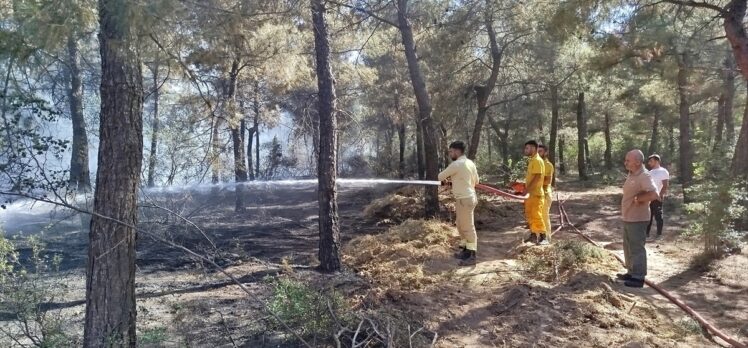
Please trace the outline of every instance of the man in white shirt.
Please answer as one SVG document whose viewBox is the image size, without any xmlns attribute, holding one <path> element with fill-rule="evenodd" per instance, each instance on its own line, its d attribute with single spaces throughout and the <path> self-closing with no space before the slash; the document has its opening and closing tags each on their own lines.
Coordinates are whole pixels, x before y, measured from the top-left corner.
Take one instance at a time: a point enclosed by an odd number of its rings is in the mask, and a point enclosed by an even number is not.
<svg viewBox="0 0 748 348">
<path fill-rule="evenodd" d="M 656 233 L 655 239 L 661 238 L 663 230 L 663 202 L 668 192 L 670 175 L 668 171 L 661 166 L 661 158 L 658 154 L 653 154 L 648 157 L 649 172 L 656 186 L 659 199 L 653 200 L 650 204 L 651 215 L 648 227 L 647 228 L 647 237 L 649 237 L 651 228 L 654 220 L 656 223 L 657 232 Z"/>
</svg>

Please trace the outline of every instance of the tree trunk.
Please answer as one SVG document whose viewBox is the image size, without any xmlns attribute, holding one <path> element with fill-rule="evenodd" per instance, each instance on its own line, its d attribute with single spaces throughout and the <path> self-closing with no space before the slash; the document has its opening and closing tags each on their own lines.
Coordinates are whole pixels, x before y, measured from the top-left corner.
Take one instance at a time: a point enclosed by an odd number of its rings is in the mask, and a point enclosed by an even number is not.
<svg viewBox="0 0 748 348">
<path fill-rule="evenodd" d="M 100 25 L 99 38 L 101 59 L 100 114 L 100 139 L 94 203 L 94 215 L 91 222 L 87 268 L 86 295 L 86 308 L 83 347 L 136 347 L 135 254 L 135 227 L 138 221 L 137 198 L 143 154 L 142 123 L 143 97 L 143 85 L 140 59 L 135 48 L 133 26 L 122 13 L 130 13 L 132 4 L 123 0 L 99 0 L 98 12 Z"/>
<path fill-rule="evenodd" d="M 558 90 L 558 86 L 554 85 L 550 86 L 551 102 L 551 114 L 550 143 L 548 144 L 549 156 L 551 163 L 557 163 L 556 158 L 556 147 L 558 135 L 559 125 L 559 109 Z"/>
<path fill-rule="evenodd" d="M 693 154 L 691 138 L 690 105 L 688 95 L 688 89 L 689 79 L 687 70 L 688 58 L 685 53 L 678 59 L 678 73 L 677 77 L 679 100 L 679 125 L 680 129 L 679 144 L 679 174 L 683 187 L 687 188 L 691 186 L 693 175 Z"/>
<path fill-rule="evenodd" d="M 79 192 L 87 192 L 91 190 L 88 155 L 88 143 L 85 120 L 82 107 L 83 92 L 79 62 L 79 53 L 77 41 L 74 34 L 70 34 L 67 39 L 68 61 L 68 71 L 70 82 L 70 87 L 68 90 L 68 101 L 69 105 L 73 131 L 73 138 L 70 171 L 69 187 L 75 189 Z"/>
<path fill-rule="evenodd" d="M 261 174 L 260 167 L 260 139 L 259 116 L 259 109 L 256 114 L 257 115 L 255 119 L 254 125 L 255 139 L 255 175 L 258 181 L 260 179 L 260 172 Z"/>
<path fill-rule="evenodd" d="M 407 14 L 408 0 L 397 0 L 397 11 L 399 28 L 401 35 L 411 81 L 414 91 L 418 107 L 418 112 L 419 118 L 422 123 L 423 136 L 426 173 L 425 178 L 428 180 L 437 180 L 438 170 L 438 162 L 437 135 L 433 123 L 431 102 L 425 81 L 418 63 L 418 59 L 411 25 Z M 439 210 L 438 191 L 438 187 L 434 185 L 428 185 L 425 189 L 425 215 L 428 217 L 436 216 Z"/>
<path fill-rule="evenodd" d="M 495 30 L 493 27 L 493 13 L 491 9 L 491 0 L 486 0 L 485 26 L 488 33 L 492 63 L 491 72 L 489 77 L 484 86 L 475 86 L 474 89 L 476 93 L 477 106 L 478 107 L 475 126 L 471 137 L 468 149 L 467 157 L 471 159 L 475 159 L 479 147 L 481 134 L 486 114 L 488 110 L 487 104 L 490 96 L 495 86 L 500 68 L 502 53 L 498 45 Z"/>
<path fill-rule="evenodd" d="M 220 175 L 221 171 L 221 163 L 220 158 L 222 150 L 222 140 L 220 136 L 220 128 L 222 125 L 223 117 L 220 115 L 215 115 L 212 132 L 211 153 L 211 163 L 212 177 L 211 181 L 214 185 L 221 181 Z"/>
<path fill-rule="evenodd" d="M 712 151 L 716 153 L 722 151 L 723 141 L 723 135 L 725 128 L 725 99 L 726 99 L 724 91 L 720 95 L 717 102 L 717 119 L 714 136 L 714 142 Z"/>
<path fill-rule="evenodd" d="M 416 127 L 417 125 L 416 134 L 416 148 L 417 164 L 418 176 L 419 180 L 424 180 L 425 178 L 424 150 L 423 136 L 422 125 L 419 118 L 416 116 Z"/>
<path fill-rule="evenodd" d="M 565 143 L 565 139 L 563 134 L 562 133 L 559 137 L 558 144 L 558 166 L 559 172 L 561 175 L 565 175 L 567 173 L 567 169 L 565 164 L 564 151 Z M 562 121 L 559 117 L 559 126 L 558 124 L 559 129 L 562 129 L 563 125 L 562 126 Z"/>
<path fill-rule="evenodd" d="M 611 117 L 609 112 L 604 113 L 604 131 L 605 143 L 604 162 L 606 170 L 613 170 L 612 149 L 611 124 Z"/>
<path fill-rule="evenodd" d="M 223 112 L 223 118 L 228 120 L 232 142 L 235 180 L 235 211 L 240 212 L 244 210 L 244 188 L 243 183 L 247 181 L 247 171 L 245 162 L 246 156 L 244 152 L 245 149 L 244 144 L 243 131 L 241 127 L 243 123 L 243 115 L 237 106 L 236 95 L 237 82 L 240 68 L 240 60 L 237 58 L 232 61 L 231 69 L 228 78 L 228 86 L 226 86 L 226 91 Z"/>
<path fill-rule="evenodd" d="M 153 111 L 151 123 L 152 132 L 151 137 L 151 142 L 149 152 L 147 182 L 147 187 L 155 187 L 155 169 L 157 161 L 157 153 L 158 143 L 159 127 L 160 127 L 158 115 L 160 94 L 159 81 L 159 65 L 158 50 L 157 53 L 157 57 L 152 70 L 153 96 Z"/>
<path fill-rule="evenodd" d="M 319 94 L 318 102 L 319 114 L 319 127 L 320 141 L 318 170 L 319 228 L 320 239 L 319 250 L 320 270 L 326 272 L 334 272 L 339 270 L 341 266 L 339 254 L 340 244 L 340 234 L 337 209 L 336 178 L 336 156 L 337 126 L 335 110 L 336 98 L 334 79 L 331 69 L 329 39 L 324 15 L 325 11 L 323 0 L 312 0 L 312 13 L 314 29 L 317 78 Z"/>
<path fill-rule="evenodd" d="M 736 63 L 744 79 L 748 81 L 748 37 L 743 22 L 746 12 L 747 0 L 731 0 L 725 8 L 728 11 L 722 14 L 724 20 L 723 25 L 727 38 L 730 43 Z"/>
<path fill-rule="evenodd" d="M 582 180 L 588 180 L 587 169 L 585 145 L 587 138 L 587 128 L 585 110 L 584 92 L 580 92 L 578 96 L 577 113 L 578 146 L 577 162 L 579 177 Z"/>
<path fill-rule="evenodd" d="M 248 134 L 247 137 L 247 164 L 248 166 L 247 171 L 249 175 L 249 180 L 253 181 L 256 180 L 256 174 L 254 170 L 253 157 L 253 145 L 254 139 L 253 139 L 256 127 L 251 127 L 247 129 Z"/>
<path fill-rule="evenodd" d="M 647 155 L 651 155 L 652 154 L 657 153 L 658 148 L 659 144 L 659 129 L 660 111 L 655 107 L 651 135 L 650 142 Z"/>
<path fill-rule="evenodd" d="M 742 123 L 737 144 L 735 148 L 735 153 L 732 162 L 732 173 L 736 176 L 743 179 L 748 179 L 748 103 L 747 101 L 744 111 Z"/>
<path fill-rule="evenodd" d="M 406 127 L 405 123 L 401 121 L 398 126 L 399 153 L 399 160 L 398 173 L 399 178 L 405 178 L 405 163 L 406 143 L 407 139 L 406 138 Z"/>
<path fill-rule="evenodd" d="M 723 108 L 724 122 L 726 130 L 725 134 L 725 138 L 730 146 L 735 143 L 735 120 L 733 108 L 734 108 L 735 86 L 735 77 L 736 79 L 734 56 L 733 58 L 729 53 L 724 63 L 723 78 L 723 87 L 724 101 Z"/>
</svg>

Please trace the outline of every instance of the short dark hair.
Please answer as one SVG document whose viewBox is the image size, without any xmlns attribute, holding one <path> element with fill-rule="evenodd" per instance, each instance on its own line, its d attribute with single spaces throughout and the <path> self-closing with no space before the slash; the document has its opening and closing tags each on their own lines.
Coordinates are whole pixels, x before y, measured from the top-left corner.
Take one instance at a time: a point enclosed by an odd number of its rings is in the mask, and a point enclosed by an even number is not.
<svg viewBox="0 0 748 348">
<path fill-rule="evenodd" d="M 545 150 L 548 150 L 548 147 L 544 144 L 540 144 L 539 143 L 538 148 L 541 148 Z"/>
<path fill-rule="evenodd" d="M 653 159 L 657 161 L 657 162 L 661 162 L 661 157 L 657 154 L 653 154 L 648 157 L 648 160 L 652 160 Z"/>
<path fill-rule="evenodd" d="M 529 145 L 535 147 L 537 149 L 539 145 L 537 141 L 533 140 L 532 140 L 525 142 L 525 146 Z"/>
<path fill-rule="evenodd" d="M 449 146 L 450 149 L 455 149 L 460 150 L 463 154 L 465 151 L 465 146 L 464 142 L 460 141 L 453 141 Z"/>
</svg>

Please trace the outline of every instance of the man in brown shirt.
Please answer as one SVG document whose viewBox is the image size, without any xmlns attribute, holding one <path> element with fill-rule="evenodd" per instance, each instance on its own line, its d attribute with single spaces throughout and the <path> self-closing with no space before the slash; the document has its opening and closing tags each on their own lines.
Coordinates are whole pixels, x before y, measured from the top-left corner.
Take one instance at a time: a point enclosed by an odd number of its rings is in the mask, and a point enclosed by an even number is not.
<svg viewBox="0 0 748 348">
<path fill-rule="evenodd" d="M 649 202 L 658 199 L 657 189 L 649 173 L 643 165 L 644 155 L 639 149 L 628 151 L 625 158 L 625 166 L 629 173 L 623 186 L 623 196 L 621 204 L 622 219 L 624 227 L 623 246 L 627 273 L 617 275 L 618 279 L 623 280 L 628 287 L 643 287 L 647 269 L 647 259 L 645 246 L 646 240 L 646 231 L 650 216 Z"/>
</svg>

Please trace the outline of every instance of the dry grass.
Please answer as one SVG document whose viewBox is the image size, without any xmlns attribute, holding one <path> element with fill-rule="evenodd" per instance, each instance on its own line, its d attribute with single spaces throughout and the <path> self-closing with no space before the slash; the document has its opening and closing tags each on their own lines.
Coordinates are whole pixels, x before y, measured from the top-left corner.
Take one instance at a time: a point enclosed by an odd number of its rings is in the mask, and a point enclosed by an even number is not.
<svg viewBox="0 0 748 348">
<path fill-rule="evenodd" d="M 422 220 L 408 220 L 400 225 L 393 227 L 381 234 L 358 237 L 347 244 L 343 254 L 344 262 L 375 284 L 384 285 L 389 289 L 405 290 L 420 289 L 437 281 L 443 270 L 448 269 L 447 265 L 454 266 L 450 258 L 453 237 L 456 233 L 453 227 L 441 222 Z"/>
<path fill-rule="evenodd" d="M 392 193 L 373 201 L 364 208 L 364 216 L 368 219 L 374 221 L 392 223 L 401 223 L 409 219 L 419 219 L 424 217 L 424 199 L 423 188 L 418 186 L 405 186 Z M 445 210 L 453 210 L 454 199 L 445 191 L 441 190 L 439 200 Z"/>
</svg>

